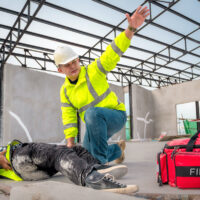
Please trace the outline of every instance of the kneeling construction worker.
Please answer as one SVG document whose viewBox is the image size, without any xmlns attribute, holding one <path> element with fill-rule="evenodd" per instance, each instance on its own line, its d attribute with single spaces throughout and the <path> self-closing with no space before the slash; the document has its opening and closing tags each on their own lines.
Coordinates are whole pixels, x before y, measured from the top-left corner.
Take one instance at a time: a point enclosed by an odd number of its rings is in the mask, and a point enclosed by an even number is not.
<svg viewBox="0 0 200 200">
<path fill-rule="evenodd" d="M 29 181 L 40 180 L 49 178 L 58 172 L 59 172 L 66 176 L 74 183 L 78 185 L 84 186 L 95 189 L 101 190 L 105 190 L 113 192 L 122 193 L 129 193 L 136 192 L 139 188 L 135 185 L 126 185 L 116 182 L 111 174 L 104 172 L 109 172 L 113 173 L 118 169 L 123 170 L 118 166 L 117 168 L 115 167 L 104 166 L 100 164 L 98 160 L 93 157 L 87 150 L 80 146 L 76 146 L 72 148 L 69 148 L 65 146 L 41 143 L 22 143 L 17 140 L 15 140 L 8 145 L 4 147 L 0 147 L 0 176 L 6 178 L 12 179 L 18 181 L 24 180 Z"/>
<path fill-rule="evenodd" d="M 110 88 L 106 77 L 107 73 L 114 69 L 123 54 L 129 46 L 132 38 L 136 29 L 142 25 L 145 19 L 149 14 L 147 7 L 142 8 L 141 5 L 134 13 L 132 16 L 126 15 L 129 26 L 125 31 L 118 35 L 101 56 L 87 66 L 80 66 L 79 57 L 69 46 L 62 46 L 57 48 L 54 53 L 54 60 L 59 72 L 66 75 L 65 81 L 60 90 L 61 107 L 64 133 L 67 140 L 67 146 L 72 148 L 75 144 L 74 140 L 78 133 L 77 124 L 77 111 L 82 120 L 86 125 L 86 130 L 84 138 L 83 145 L 91 154 L 103 164 L 115 160 L 116 163 L 121 163 L 124 159 L 125 142 L 121 141 L 117 144 L 108 145 L 107 141 L 125 125 L 126 119 L 125 105 L 119 100 L 117 96 Z"/>
</svg>

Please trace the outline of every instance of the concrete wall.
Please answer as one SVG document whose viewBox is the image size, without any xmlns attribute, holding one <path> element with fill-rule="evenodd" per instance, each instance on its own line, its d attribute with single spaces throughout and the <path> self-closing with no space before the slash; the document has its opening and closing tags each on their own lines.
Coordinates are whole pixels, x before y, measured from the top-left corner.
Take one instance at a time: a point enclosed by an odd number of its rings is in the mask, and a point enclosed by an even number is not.
<svg viewBox="0 0 200 200">
<path fill-rule="evenodd" d="M 154 135 L 154 104 L 151 91 L 145 89 L 141 87 L 136 85 L 132 85 L 132 105 L 133 111 L 132 109 L 133 115 L 133 123 L 134 121 L 133 128 L 134 130 L 133 135 L 134 139 L 143 139 L 152 138 Z"/>
<path fill-rule="evenodd" d="M 2 136 L 0 143 L 6 144 L 7 142 L 17 138 L 23 141 L 34 141 L 58 143 L 64 140 L 64 136 L 62 128 L 59 94 L 60 87 L 64 81 L 63 77 L 54 76 L 50 74 L 13 65 L 8 64 L 5 66 L 4 77 L 4 90 L 3 129 Z M 152 138 L 159 137 L 162 132 L 165 132 L 169 135 L 177 135 L 176 114 L 176 104 L 180 104 L 200 100 L 200 80 L 197 80 L 167 87 L 150 91 L 136 85 L 132 85 L 132 90 L 133 100 L 132 104 L 133 108 L 134 128 L 134 139 Z M 111 89 L 115 91 L 119 97 L 121 101 L 124 101 L 124 95 L 123 88 L 115 85 L 111 85 Z M 125 137 L 125 127 L 118 133 L 112 137 L 112 140 L 118 140 Z M 85 130 L 85 125 L 81 123 L 81 140 L 82 142 Z"/>
<path fill-rule="evenodd" d="M 189 102 L 200 101 L 200 80 L 193 80 L 195 81 L 186 82 L 181 84 L 169 86 L 165 88 L 159 89 L 152 91 L 152 94 L 154 105 L 155 134 L 155 138 L 159 136 L 161 132 L 165 132 L 169 135 L 178 135 L 177 131 L 176 112 L 176 105 L 179 104 L 187 103 Z"/>
<path fill-rule="evenodd" d="M 3 105 L 3 128 L 2 135 L 0 141 L 1 144 L 6 144 L 10 141 L 14 139 L 19 139 L 24 142 L 28 141 L 41 142 L 59 143 L 64 140 L 64 136 L 63 132 L 61 116 L 60 103 L 59 91 L 61 86 L 65 78 L 56 76 L 46 73 L 40 71 L 32 70 L 29 68 L 22 68 L 22 67 L 9 64 L 6 64 L 4 70 L 4 91 L 3 98 L 4 96 Z M 111 89 L 115 90 L 122 101 L 124 100 L 123 89 L 122 87 L 111 85 Z M 112 138 L 125 138 L 125 128 Z M 81 133 L 81 137 L 83 138 L 84 132 L 84 124 L 82 123 Z"/>
<path fill-rule="evenodd" d="M 64 79 L 59 77 L 29 69 L 13 65 L 6 64 L 4 72 L 4 95 L 3 118 L 3 143 L 5 144 L 13 139 L 19 139 L 23 141 L 46 142 L 61 142 L 64 138 L 62 131 L 61 115 L 59 95 L 59 89 L 62 84 Z"/>
<path fill-rule="evenodd" d="M 196 80 L 187 82 L 180 84 L 169 86 L 164 88 L 158 89 L 151 91 L 145 89 L 139 86 L 134 85 L 132 86 L 133 104 L 132 103 L 133 108 L 134 132 L 134 139 L 149 138 L 154 138 L 159 137 L 162 132 L 166 132 L 168 136 L 169 135 L 177 135 L 176 106 L 178 104 L 188 103 L 189 102 L 200 101 L 200 85 L 200 80 Z M 146 136 L 144 137 L 145 128 L 146 130 Z M 143 122 L 145 117 L 145 123 Z"/>
</svg>

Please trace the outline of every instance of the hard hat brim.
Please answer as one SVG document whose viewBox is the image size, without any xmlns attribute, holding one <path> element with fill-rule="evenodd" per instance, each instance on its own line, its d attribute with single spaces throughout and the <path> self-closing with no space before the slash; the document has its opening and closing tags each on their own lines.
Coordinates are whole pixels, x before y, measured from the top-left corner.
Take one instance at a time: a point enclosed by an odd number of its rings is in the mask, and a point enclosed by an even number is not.
<svg viewBox="0 0 200 200">
<path fill-rule="evenodd" d="M 57 66 L 58 68 L 59 66 L 59 65 L 63 64 L 67 64 L 72 61 L 79 57 L 78 55 L 74 55 L 76 56 L 69 58 L 71 59 L 67 59 L 62 62 L 56 64 Z"/>
</svg>

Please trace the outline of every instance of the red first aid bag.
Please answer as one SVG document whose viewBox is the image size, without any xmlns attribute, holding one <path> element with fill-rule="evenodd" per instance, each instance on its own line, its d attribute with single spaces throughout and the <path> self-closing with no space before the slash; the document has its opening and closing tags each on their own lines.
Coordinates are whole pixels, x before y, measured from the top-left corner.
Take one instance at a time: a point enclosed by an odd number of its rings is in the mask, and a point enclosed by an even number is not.
<svg viewBox="0 0 200 200">
<path fill-rule="evenodd" d="M 190 138 L 184 139 L 176 139 L 169 142 L 165 145 L 163 151 L 158 153 L 157 156 L 158 171 L 157 174 L 158 182 L 160 186 L 164 184 L 168 184 L 173 187 L 186 188 L 200 188 L 200 131 L 194 135 Z"/>
</svg>

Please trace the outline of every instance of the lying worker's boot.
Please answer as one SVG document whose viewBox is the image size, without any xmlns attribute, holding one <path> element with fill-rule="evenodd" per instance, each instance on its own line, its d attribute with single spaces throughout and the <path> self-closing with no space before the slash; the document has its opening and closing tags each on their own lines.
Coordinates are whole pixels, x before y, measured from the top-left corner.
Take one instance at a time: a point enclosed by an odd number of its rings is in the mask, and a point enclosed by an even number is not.
<svg viewBox="0 0 200 200">
<path fill-rule="evenodd" d="M 126 145 L 126 144 L 124 140 L 121 140 L 117 143 L 120 148 L 122 153 L 121 152 L 121 156 L 117 159 L 115 161 L 116 164 L 119 164 L 123 162 L 125 158 L 125 151 L 124 153 Z"/>
<path fill-rule="evenodd" d="M 128 170 L 127 166 L 123 165 L 116 165 L 112 166 L 106 165 L 100 165 L 97 169 L 98 172 L 102 174 L 104 174 L 108 173 L 112 175 L 112 177 L 113 175 L 115 179 L 119 179 L 125 175 L 127 174 Z"/>
<path fill-rule="evenodd" d="M 92 188 L 94 189 L 107 191 L 124 194 L 128 194 L 133 193 L 138 191 L 138 186 L 134 185 L 127 185 L 121 184 L 115 181 L 114 181 L 112 176 L 108 174 L 101 174 L 99 173 L 95 170 L 94 170 L 86 177 L 85 184 L 86 182 L 86 187 Z"/>
</svg>

